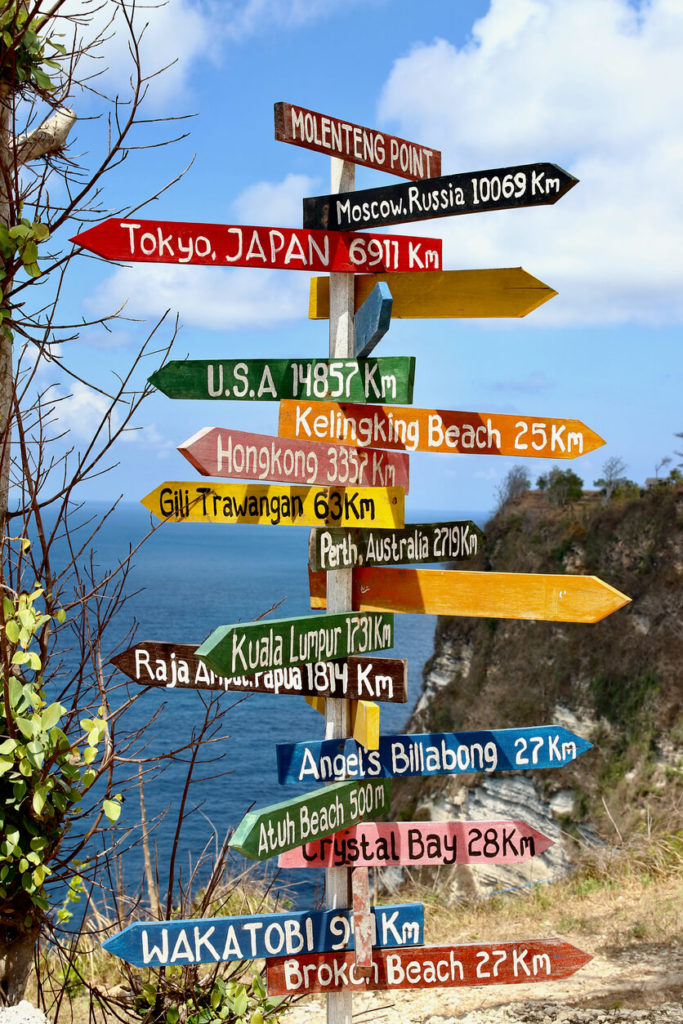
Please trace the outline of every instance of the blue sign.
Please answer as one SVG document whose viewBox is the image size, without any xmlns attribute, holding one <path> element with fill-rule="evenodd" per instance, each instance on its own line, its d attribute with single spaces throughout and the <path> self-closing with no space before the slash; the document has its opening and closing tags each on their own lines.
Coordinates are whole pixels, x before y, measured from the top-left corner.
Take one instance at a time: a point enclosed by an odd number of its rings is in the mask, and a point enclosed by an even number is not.
<svg viewBox="0 0 683 1024">
<path fill-rule="evenodd" d="M 355 335 L 354 348 L 354 354 L 356 358 L 367 357 L 386 333 L 390 326 L 393 300 L 388 284 L 379 281 L 356 312 L 354 320 Z"/>
<path fill-rule="evenodd" d="M 346 950 L 354 949 L 353 914 L 351 909 L 329 910 L 151 922 L 135 922 L 101 944 L 110 953 L 138 967 L 208 963 L 217 963 L 266 957 Z M 373 946 L 382 947 L 423 945 L 424 909 L 421 903 L 408 903 L 394 906 L 372 907 L 371 912 L 374 918 Z"/>
<path fill-rule="evenodd" d="M 292 744 L 277 744 L 278 775 L 280 783 L 329 782 L 344 778 L 348 779 L 397 778 L 401 777 L 552 768 L 565 766 L 593 745 L 562 726 L 544 726 L 492 730 L 391 736 L 380 736 L 378 750 L 368 750 L 352 739 L 340 739 Z"/>
</svg>

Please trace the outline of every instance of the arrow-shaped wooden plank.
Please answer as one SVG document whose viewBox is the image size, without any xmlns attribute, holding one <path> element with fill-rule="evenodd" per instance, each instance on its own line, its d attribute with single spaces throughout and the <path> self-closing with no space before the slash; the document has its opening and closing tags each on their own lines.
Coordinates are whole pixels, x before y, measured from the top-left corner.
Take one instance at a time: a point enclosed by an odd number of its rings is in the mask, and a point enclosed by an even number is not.
<svg viewBox="0 0 683 1024">
<path fill-rule="evenodd" d="M 250 859 L 260 861 L 280 854 L 305 842 L 325 837 L 342 828 L 349 827 L 364 820 L 370 820 L 387 815 L 390 804 L 390 781 L 385 779 L 361 782 L 344 781 L 247 813 L 229 841 L 229 846 Z"/>
<path fill-rule="evenodd" d="M 286 398 L 304 400 L 344 400 L 358 403 L 384 401 L 405 404 L 412 403 L 415 363 L 415 357 L 395 357 L 356 359 L 253 359 L 171 360 L 149 376 L 149 382 L 171 399 L 275 402 Z"/>
<path fill-rule="evenodd" d="M 354 526 L 363 524 L 390 527 L 403 526 L 404 492 L 402 488 L 326 488 L 249 484 L 229 484 L 210 482 L 199 484 L 192 481 L 165 481 L 142 499 L 141 503 L 158 518 L 177 523 L 249 524 L 278 525 L 345 525 Z"/>
<path fill-rule="evenodd" d="M 405 703 L 408 698 L 408 663 L 406 659 L 356 657 L 302 664 L 287 668 L 276 668 L 227 678 L 216 674 L 195 654 L 198 644 L 178 644 L 170 642 L 141 640 L 109 661 L 135 682 L 145 686 L 184 689 L 203 689 L 245 693 L 262 693 L 311 697 L 312 702 L 323 703 L 326 696 L 339 699 Z"/>
<path fill-rule="evenodd" d="M 409 491 L 409 456 L 404 453 L 371 450 L 363 455 L 346 446 L 283 438 L 217 427 L 205 427 L 177 447 L 198 472 L 206 476 L 287 483 L 291 485 L 309 485 L 383 488 L 389 485 Z"/>
<path fill-rule="evenodd" d="M 451 821 L 364 823 L 313 843 L 307 843 L 280 856 L 277 866 L 289 869 L 294 868 L 364 866 L 379 868 L 392 865 L 401 866 L 472 864 L 503 864 L 522 863 L 544 852 L 553 844 L 552 840 L 522 820 L 488 820 L 467 822 Z"/>
<path fill-rule="evenodd" d="M 408 569 L 396 568 L 364 568 L 353 570 L 353 609 L 361 611 L 385 611 L 432 614 L 436 615 L 538 620 L 565 622 L 597 622 L 629 603 L 631 599 L 595 576 Z M 326 578 L 324 572 L 316 573 L 309 570 L 311 608 L 326 608 Z"/>
<path fill-rule="evenodd" d="M 308 616 L 223 625 L 214 630 L 196 651 L 196 656 L 219 675 L 231 677 L 241 674 L 303 665 L 307 663 L 332 660 L 350 655 L 390 649 L 394 644 L 393 615 L 386 613 L 359 614 L 351 611 L 321 616 Z"/>
<path fill-rule="evenodd" d="M 156 967 L 179 964 L 221 963 L 287 954 L 355 948 L 351 909 L 323 910 L 163 921 L 134 922 L 102 943 L 106 951 L 138 967 Z M 412 925 L 411 940 L 416 933 L 421 945 L 423 928 L 423 905 L 418 903 L 373 908 L 368 910 L 367 935 L 371 948 L 374 943 L 394 947 L 401 936 L 396 923 Z"/>
<path fill-rule="evenodd" d="M 353 739 L 313 741 L 277 744 L 278 780 L 282 784 L 335 782 L 348 776 L 357 779 L 386 777 L 390 778 L 520 770 L 534 770 L 563 767 L 591 748 L 591 743 L 561 726 L 545 725 L 516 728 L 435 733 L 380 736 L 377 751 L 365 752 Z"/>
<path fill-rule="evenodd" d="M 605 440 L 579 420 L 480 412 L 339 403 L 315 403 L 286 400 L 280 403 L 278 432 L 280 436 L 298 439 L 341 443 L 352 447 L 452 454 L 504 455 L 518 457 L 572 459 L 604 445 Z"/>
<path fill-rule="evenodd" d="M 303 227 L 318 229 L 347 230 L 397 224 L 441 217 L 541 205 L 552 205 L 568 192 L 579 180 L 555 164 L 544 162 L 532 164 L 440 176 L 410 184 L 403 183 L 356 191 L 307 198 L 303 200 Z"/>
<path fill-rule="evenodd" d="M 411 523 L 398 530 L 325 529 L 312 529 L 309 536 L 309 566 L 315 570 L 332 570 L 365 566 L 383 566 L 420 563 L 460 561 L 477 555 L 485 536 L 472 520 L 430 523 Z"/>
<path fill-rule="evenodd" d="M 357 275 L 354 280 L 355 307 L 357 311 L 379 282 L 389 283 L 393 300 L 391 318 L 476 318 L 523 317 L 556 295 L 556 291 L 517 266 L 513 268 L 424 272 L 417 277 L 411 273 Z M 329 277 L 313 277 L 310 282 L 309 319 L 329 319 Z"/>
<path fill-rule="evenodd" d="M 373 235 L 275 227 L 178 222 L 110 218 L 70 238 L 72 242 L 106 259 L 120 261 L 251 268 L 338 272 L 356 274 L 378 269 L 384 272 L 423 272 L 441 268 L 442 241 L 438 239 L 395 235 Z"/>
<path fill-rule="evenodd" d="M 302 956 L 273 958 L 267 961 L 267 987 L 269 996 L 284 996 L 315 992 L 388 990 L 393 989 L 451 987 L 543 982 L 567 978 L 593 958 L 570 944 L 557 939 L 541 939 L 512 942 L 483 943 L 414 949 L 391 953 L 376 951 L 373 956 L 373 970 L 370 977 L 362 976 L 355 968 L 354 953 L 331 953 Z"/>
<path fill-rule="evenodd" d="M 355 330 L 354 351 L 355 356 L 359 358 L 368 356 L 387 332 L 390 326 L 393 301 L 389 287 L 386 282 L 380 280 L 375 286 L 355 314 L 354 323 Z"/>
</svg>

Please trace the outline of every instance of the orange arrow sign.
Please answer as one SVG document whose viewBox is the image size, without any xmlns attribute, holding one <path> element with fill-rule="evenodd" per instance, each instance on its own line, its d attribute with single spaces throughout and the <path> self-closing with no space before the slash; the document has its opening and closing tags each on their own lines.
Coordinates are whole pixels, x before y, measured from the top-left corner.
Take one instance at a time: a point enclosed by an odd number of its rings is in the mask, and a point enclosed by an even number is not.
<svg viewBox="0 0 683 1024">
<path fill-rule="evenodd" d="M 567 622 L 597 622 L 632 600 L 594 576 L 410 569 L 398 568 L 359 568 L 353 570 L 352 602 L 354 611 L 388 611 L 456 616 L 540 620 Z M 326 573 L 309 571 L 311 609 L 326 608 Z"/>
<path fill-rule="evenodd" d="M 599 435 L 576 419 L 545 418 L 504 414 L 418 409 L 404 407 L 284 400 L 280 403 L 279 436 L 336 443 L 363 448 L 451 453 L 509 455 L 519 457 L 570 459 L 594 450 L 606 443 Z"/>
</svg>

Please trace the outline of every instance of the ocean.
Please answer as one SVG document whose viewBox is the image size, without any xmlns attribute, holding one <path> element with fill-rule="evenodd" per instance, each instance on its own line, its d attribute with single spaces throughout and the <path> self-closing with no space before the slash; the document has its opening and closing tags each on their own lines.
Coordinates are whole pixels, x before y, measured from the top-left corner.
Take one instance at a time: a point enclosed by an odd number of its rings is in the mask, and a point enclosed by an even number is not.
<svg viewBox="0 0 683 1024">
<path fill-rule="evenodd" d="M 310 614 L 307 565 L 308 527 L 232 526 L 169 523 L 162 526 L 135 554 L 127 586 L 128 602 L 107 633 L 106 657 L 131 646 L 130 629 L 135 629 L 135 640 L 199 644 L 219 625 L 252 620 L 279 603 L 271 617 L 280 618 Z M 316 785 L 278 785 L 274 744 L 323 738 L 323 718 L 299 696 L 221 693 L 219 700 L 225 708 L 220 740 L 201 749 L 206 760 L 188 794 L 185 822 L 179 844 L 177 866 L 186 880 L 207 843 L 219 845 L 252 806 L 256 808 L 285 800 Z M 202 719 L 207 692 L 150 687 L 128 715 L 128 725 L 146 726 L 140 744 L 149 760 L 143 789 L 148 822 L 155 822 L 153 834 L 162 892 L 177 822 L 177 814 L 187 770 L 187 755 L 176 761 L 161 763 L 160 755 L 189 741 Z M 436 616 L 395 615 L 395 647 L 381 656 L 409 659 L 409 703 L 381 703 L 380 730 L 383 734 L 400 733 L 420 692 L 423 666 L 432 653 Z M 111 569 L 149 528 L 150 516 L 140 505 L 121 504 L 97 537 L 95 560 L 100 570 Z M 310 906 L 320 890 L 322 871 L 281 871 L 275 883 L 295 906 Z M 120 855 L 125 887 L 135 890 L 141 883 L 143 864 L 141 847 L 133 846 Z M 138 826 L 141 819 L 138 784 L 123 789 L 124 801 L 119 827 Z M 483 526 L 487 512 L 410 512 L 412 522 L 470 519 Z M 253 870 L 274 876 L 276 864 L 267 862 Z M 125 682 L 125 677 L 116 671 L 112 684 Z M 234 869 L 243 869 L 246 863 L 236 857 Z"/>
</svg>

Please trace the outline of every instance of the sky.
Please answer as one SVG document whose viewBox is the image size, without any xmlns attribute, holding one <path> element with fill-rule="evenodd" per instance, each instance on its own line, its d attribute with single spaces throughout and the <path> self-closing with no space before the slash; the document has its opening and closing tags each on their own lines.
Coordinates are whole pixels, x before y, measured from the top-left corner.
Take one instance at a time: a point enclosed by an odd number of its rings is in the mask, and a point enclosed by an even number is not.
<svg viewBox="0 0 683 1024">
<path fill-rule="evenodd" d="M 683 317 L 683 137 L 679 100 L 683 92 L 683 6 L 679 0 L 501 0 L 460 2 L 383 0 L 172 0 L 164 7 L 138 10 L 140 26 L 148 20 L 140 52 L 148 72 L 176 61 L 151 82 L 137 145 L 188 132 L 175 146 L 134 151 L 105 181 L 101 204 L 113 214 L 137 207 L 188 166 L 182 179 L 136 213 L 150 219 L 301 228 L 302 198 L 329 192 L 329 157 L 274 140 L 273 103 L 283 100 L 441 150 L 444 174 L 548 161 L 559 165 L 580 180 L 556 205 L 452 217 L 381 230 L 443 239 L 443 269 L 523 268 L 559 293 L 522 319 L 395 320 L 374 354 L 416 356 L 414 407 L 580 419 L 607 441 L 599 450 L 563 463 L 591 487 L 612 455 L 624 460 L 627 476 L 641 484 L 681 444 L 681 325 Z M 68 321 L 104 316 L 125 304 L 126 320 L 84 333 L 64 354 L 107 390 L 133 359 L 137 346 L 167 309 L 180 318 L 173 358 L 323 357 L 328 353 L 327 322 L 307 320 L 309 273 L 292 271 L 136 264 L 124 268 L 82 255 L 76 258 L 62 298 Z M 138 500 L 164 480 L 195 479 L 196 473 L 175 448 L 202 427 L 219 426 L 277 434 L 278 403 L 173 401 L 156 392 L 138 412 L 135 431 L 117 446 L 118 468 L 82 488 L 83 498 Z M 500 483 L 519 457 L 412 454 L 409 510 L 492 510 Z M 97 95 L 85 93 L 74 96 L 73 152 L 93 160 L 105 138 Z M 125 94 L 131 70 L 123 32 L 116 32 L 104 51 L 98 90 Z M 103 401 L 76 384 L 59 411 L 78 448 Z M 358 166 L 356 188 L 396 184 L 402 179 Z M 529 458 L 523 462 L 533 482 L 556 462 Z M 158 367 L 153 356 L 136 379 Z M 71 223 L 62 242 L 79 229 Z"/>
</svg>

